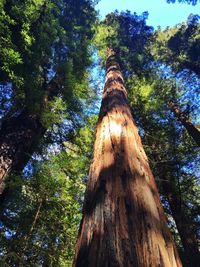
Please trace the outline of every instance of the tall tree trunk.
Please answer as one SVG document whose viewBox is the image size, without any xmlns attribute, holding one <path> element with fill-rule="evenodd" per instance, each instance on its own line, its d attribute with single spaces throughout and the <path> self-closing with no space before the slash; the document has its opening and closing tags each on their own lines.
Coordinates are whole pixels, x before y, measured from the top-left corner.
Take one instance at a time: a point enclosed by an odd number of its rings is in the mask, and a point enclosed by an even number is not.
<svg viewBox="0 0 200 267">
<path fill-rule="evenodd" d="M 14 171 L 18 172 L 22 170 L 30 158 L 30 157 L 36 148 L 39 142 L 44 135 L 46 129 L 41 123 L 39 117 L 35 114 L 31 114 L 28 110 L 28 108 L 24 108 L 24 110 L 17 115 L 4 120 L 0 128 L 0 203 L 7 197 L 9 189 L 6 191 L 6 195 L 4 190 L 5 186 L 5 180 L 9 173 L 11 173 Z M 58 95 L 61 91 L 62 80 L 57 74 L 48 84 L 45 80 L 41 88 L 44 92 L 41 101 L 41 111 L 45 110 L 46 107 L 49 100 Z"/>
<path fill-rule="evenodd" d="M 172 101 L 169 101 L 168 103 L 170 108 L 178 119 L 186 129 L 189 135 L 191 136 L 198 146 L 200 146 L 200 132 L 192 123 L 187 117 L 184 112 L 182 112 L 179 106 Z"/>
<path fill-rule="evenodd" d="M 83 211 L 83 216 L 80 228 L 73 265 L 75 267 L 146 267 L 152 266 L 173 267 L 182 266 L 171 236 L 168 228 L 156 185 L 150 169 L 146 155 L 143 149 L 140 137 L 127 103 L 127 94 L 119 66 L 115 59 L 112 49 L 108 56 L 106 67 L 107 72 L 102 103 L 97 126 L 96 137 L 94 148 L 94 158 L 91 166 L 84 204 Z"/>
<path fill-rule="evenodd" d="M 37 116 L 29 114 L 27 110 L 23 110 L 18 116 L 12 117 L 4 121 L 1 127 L 0 134 L 0 196 L 3 192 L 5 187 L 5 179 L 11 171 L 21 171 L 29 159 L 35 148 L 39 140 L 43 135 L 45 131 L 44 127 L 42 126 L 37 117 Z"/>
<path fill-rule="evenodd" d="M 167 177 L 167 166 L 163 163 L 161 158 L 159 154 L 155 151 L 155 146 L 153 146 L 154 156 L 158 163 L 157 164 L 158 175 L 161 183 L 163 196 L 165 196 L 169 204 L 171 212 L 176 224 L 181 240 L 184 249 L 186 261 L 187 263 L 186 267 L 198 267 L 200 260 L 200 255 L 198 247 L 198 241 L 193 228 L 192 223 L 188 217 L 181 197 L 181 191 L 177 188 L 177 184 L 172 177 Z"/>
</svg>

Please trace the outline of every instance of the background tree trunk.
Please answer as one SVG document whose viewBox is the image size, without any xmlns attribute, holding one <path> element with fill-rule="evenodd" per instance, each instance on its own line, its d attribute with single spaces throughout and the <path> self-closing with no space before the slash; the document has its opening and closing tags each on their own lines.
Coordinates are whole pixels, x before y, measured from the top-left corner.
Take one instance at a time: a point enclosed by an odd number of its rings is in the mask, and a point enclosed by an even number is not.
<svg viewBox="0 0 200 267">
<path fill-rule="evenodd" d="M 21 171 L 30 158 L 31 155 L 36 147 L 38 142 L 44 134 L 45 130 L 39 121 L 36 115 L 31 115 L 24 109 L 18 116 L 14 116 L 4 121 L 1 127 L 0 134 L 0 195 L 2 194 L 5 187 L 5 179 L 10 172 L 15 171 Z"/>
<path fill-rule="evenodd" d="M 91 166 L 84 204 L 83 211 L 83 217 L 78 238 L 73 266 L 78 267 L 132 267 L 167 266 L 171 267 L 182 266 L 170 233 L 168 229 L 165 217 L 155 182 L 150 169 L 146 155 L 143 149 L 140 137 L 127 103 L 127 93 L 125 89 L 122 75 L 119 66 L 116 62 L 114 53 L 110 49 L 106 67 L 107 71 L 106 80 L 96 134 L 96 139 L 94 147 L 94 158 Z"/>
<path fill-rule="evenodd" d="M 189 135 L 191 136 L 198 146 L 200 146 L 200 132 L 192 123 L 187 117 L 185 113 L 180 110 L 180 107 L 172 101 L 169 101 L 168 103 L 170 108 L 178 119 L 186 129 Z"/>
<path fill-rule="evenodd" d="M 168 191 L 167 198 L 167 199 L 169 203 L 173 218 L 174 218 L 181 240 L 184 250 L 185 254 L 184 255 L 186 259 L 187 265 L 185 266 L 190 267 L 198 267 L 200 262 L 200 256 L 198 246 L 198 242 L 194 232 L 191 226 L 191 222 L 185 213 L 179 198 L 177 192 L 173 192 L 176 190 L 170 190 L 171 192 Z M 168 185 L 168 189 L 173 187 L 173 185 L 169 184 Z"/>
<path fill-rule="evenodd" d="M 5 186 L 5 180 L 8 175 L 14 171 L 18 172 L 22 170 L 30 158 L 30 157 L 37 147 L 37 146 L 41 139 L 44 135 L 46 129 L 41 123 L 38 115 L 30 113 L 26 107 L 17 116 L 13 116 L 8 119 L 5 119 L 2 124 L 0 130 L 0 202 L 8 195 L 3 193 Z M 60 88 L 61 79 L 59 76 L 55 76 L 49 83 L 44 82 L 43 86 L 44 94 L 42 98 L 41 108 L 45 110 L 48 101 L 52 99 L 52 97 L 58 95 Z"/>
<path fill-rule="evenodd" d="M 156 151 L 154 145 L 154 156 L 157 161 L 157 167 L 158 173 L 162 188 L 163 194 L 166 198 L 169 204 L 171 212 L 176 224 L 184 250 L 185 254 L 184 255 L 186 259 L 187 263 L 187 267 L 197 267 L 200 261 L 200 256 L 198 248 L 198 243 L 196 235 L 194 230 L 192 227 L 192 223 L 188 217 L 185 211 L 184 203 L 182 202 L 181 193 L 178 188 L 176 183 L 171 177 L 167 177 L 167 169 L 160 156 Z"/>
</svg>

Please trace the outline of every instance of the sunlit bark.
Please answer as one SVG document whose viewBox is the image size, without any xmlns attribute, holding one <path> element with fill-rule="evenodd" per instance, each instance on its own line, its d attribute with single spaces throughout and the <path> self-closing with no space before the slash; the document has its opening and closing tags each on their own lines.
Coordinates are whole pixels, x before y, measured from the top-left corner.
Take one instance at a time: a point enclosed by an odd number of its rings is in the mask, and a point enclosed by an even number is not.
<svg viewBox="0 0 200 267">
<path fill-rule="evenodd" d="M 78 267 L 151 267 L 161 266 L 168 267 L 173 267 L 182 266 L 180 260 L 168 229 L 165 217 L 155 182 L 148 164 L 148 160 L 142 146 L 141 140 L 127 103 L 127 94 L 121 72 L 112 50 L 110 50 L 108 56 L 106 68 L 107 72 L 101 108 L 98 121 L 94 149 L 94 156 L 90 171 L 83 209 L 83 215 L 78 238 L 73 266 Z"/>
</svg>

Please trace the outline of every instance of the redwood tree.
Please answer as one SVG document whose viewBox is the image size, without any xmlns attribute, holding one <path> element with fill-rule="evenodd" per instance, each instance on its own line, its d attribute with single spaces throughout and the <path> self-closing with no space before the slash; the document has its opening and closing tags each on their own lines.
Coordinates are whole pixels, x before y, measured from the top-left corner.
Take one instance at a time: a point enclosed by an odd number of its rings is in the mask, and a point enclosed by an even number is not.
<svg viewBox="0 0 200 267">
<path fill-rule="evenodd" d="M 96 137 L 94 148 L 94 157 L 90 171 L 83 209 L 83 216 L 79 232 L 73 267 L 105 267 L 111 266 L 115 267 L 144 266 L 182 266 L 170 233 L 168 229 L 165 217 L 155 182 L 148 164 L 148 160 L 142 146 L 141 140 L 138 134 L 138 130 L 132 117 L 127 101 L 127 94 L 119 65 L 116 60 L 116 56 L 112 49 L 109 49 L 106 66 L 106 79 L 101 107 L 97 126 Z"/>
</svg>

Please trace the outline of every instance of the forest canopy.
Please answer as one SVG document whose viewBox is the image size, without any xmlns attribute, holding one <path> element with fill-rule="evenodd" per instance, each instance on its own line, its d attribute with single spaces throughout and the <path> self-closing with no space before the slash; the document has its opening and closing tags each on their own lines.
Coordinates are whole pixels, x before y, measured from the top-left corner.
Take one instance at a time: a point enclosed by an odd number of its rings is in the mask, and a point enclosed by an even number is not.
<svg viewBox="0 0 200 267">
<path fill-rule="evenodd" d="M 115 267 L 136 266 L 148 266 L 151 259 L 154 265 L 162 262 L 164 266 L 174 266 L 197 267 L 200 261 L 199 249 L 200 205 L 199 199 L 200 155 L 200 101 L 199 97 L 200 79 L 200 21 L 199 14 L 190 14 L 187 20 L 166 28 L 154 27 L 148 24 L 148 12 L 138 13 L 131 11 L 113 11 L 101 19 L 95 7 L 99 1 L 87 0 L 25 0 L 21 1 L 1 0 L 0 7 L 0 266 L 68 267 L 94 267 L 113 263 Z M 181 1 L 169 0 L 168 3 L 183 3 L 198 5 L 198 0 Z M 174 259 L 172 265 L 167 265 L 168 257 Z M 141 248 L 141 242 L 147 245 Z"/>
</svg>

